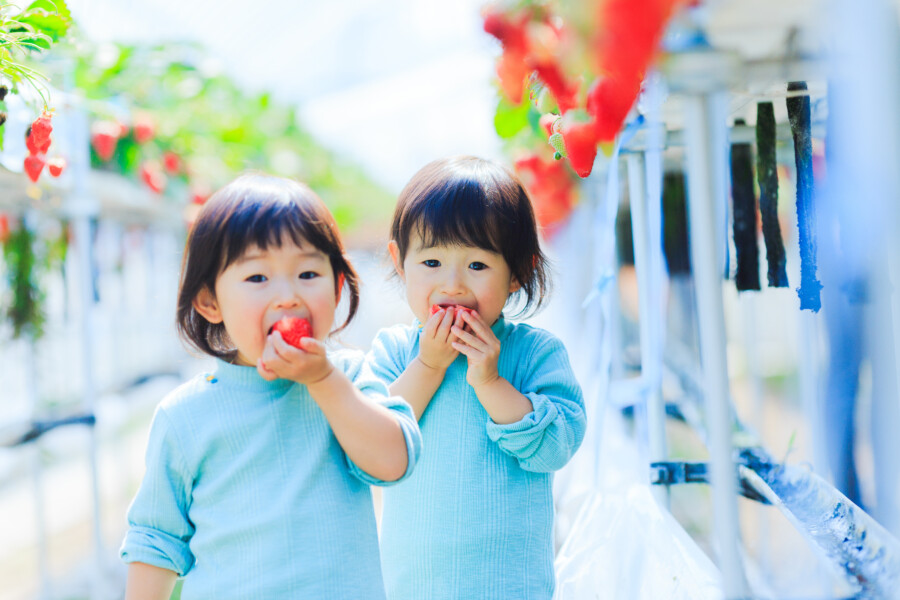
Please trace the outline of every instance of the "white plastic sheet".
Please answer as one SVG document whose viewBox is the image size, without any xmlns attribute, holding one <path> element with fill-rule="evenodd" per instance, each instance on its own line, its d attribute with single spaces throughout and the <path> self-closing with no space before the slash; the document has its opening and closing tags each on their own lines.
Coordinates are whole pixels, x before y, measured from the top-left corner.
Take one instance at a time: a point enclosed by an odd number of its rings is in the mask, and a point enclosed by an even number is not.
<svg viewBox="0 0 900 600">
<path fill-rule="evenodd" d="M 719 600 L 722 596 L 717 569 L 668 511 L 662 510 L 653 498 L 647 485 L 635 484 L 624 490 L 597 492 L 586 500 L 569 536 L 557 556 L 557 585 L 556 600 L 626 599 L 631 600 Z"/>
</svg>

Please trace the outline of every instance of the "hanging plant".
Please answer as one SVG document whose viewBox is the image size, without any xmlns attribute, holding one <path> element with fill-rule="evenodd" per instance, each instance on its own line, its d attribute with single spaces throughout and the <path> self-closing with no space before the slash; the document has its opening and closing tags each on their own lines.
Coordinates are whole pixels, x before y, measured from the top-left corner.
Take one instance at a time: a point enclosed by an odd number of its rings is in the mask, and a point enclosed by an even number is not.
<svg viewBox="0 0 900 600">
<path fill-rule="evenodd" d="M 63 224 L 60 233 L 52 235 L 49 239 L 42 239 L 22 218 L 17 226 L 10 224 L 8 216 L 3 214 L 4 234 L 1 238 L 9 298 L 3 301 L 3 311 L 13 328 L 13 338 L 27 336 L 37 339 L 43 335 L 45 318 L 45 294 L 40 283 L 44 275 L 64 262 L 68 247 L 67 226 Z"/>
</svg>

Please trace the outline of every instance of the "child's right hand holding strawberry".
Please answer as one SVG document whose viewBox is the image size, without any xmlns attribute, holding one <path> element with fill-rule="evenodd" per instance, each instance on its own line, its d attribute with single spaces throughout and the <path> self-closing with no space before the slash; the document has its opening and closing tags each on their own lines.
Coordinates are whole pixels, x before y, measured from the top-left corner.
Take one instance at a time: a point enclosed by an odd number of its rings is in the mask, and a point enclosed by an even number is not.
<svg viewBox="0 0 900 600">
<path fill-rule="evenodd" d="M 335 369 L 327 357 L 324 344 L 312 337 L 303 337 L 298 346 L 289 344 L 280 331 L 273 331 L 268 338 L 262 354 L 257 364 L 257 370 L 263 378 L 271 381 L 277 378 L 288 379 L 302 384 L 309 385 L 316 383 L 326 378 Z"/>
<path fill-rule="evenodd" d="M 452 307 L 449 309 L 441 308 L 432 314 L 425 323 L 420 336 L 418 360 L 429 368 L 443 373 L 460 353 L 450 345 L 457 337 L 450 331 L 456 319 L 456 312 Z"/>
</svg>

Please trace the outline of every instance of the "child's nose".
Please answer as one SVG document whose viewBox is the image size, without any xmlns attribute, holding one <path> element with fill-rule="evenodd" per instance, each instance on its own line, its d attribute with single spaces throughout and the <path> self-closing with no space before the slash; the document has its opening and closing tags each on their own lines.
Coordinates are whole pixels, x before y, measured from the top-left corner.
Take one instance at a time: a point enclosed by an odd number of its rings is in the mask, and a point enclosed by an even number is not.
<svg viewBox="0 0 900 600">
<path fill-rule="evenodd" d="M 444 293 L 449 295 L 463 293 L 465 289 L 463 274 L 454 269 L 448 271 L 446 279 L 444 281 Z"/>
<path fill-rule="evenodd" d="M 275 288 L 275 293 L 274 302 L 277 307 L 292 307 L 297 306 L 301 303 L 302 299 L 297 291 L 296 286 L 291 284 L 291 282 L 283 281 L 278 284 Z"/>
</svg>

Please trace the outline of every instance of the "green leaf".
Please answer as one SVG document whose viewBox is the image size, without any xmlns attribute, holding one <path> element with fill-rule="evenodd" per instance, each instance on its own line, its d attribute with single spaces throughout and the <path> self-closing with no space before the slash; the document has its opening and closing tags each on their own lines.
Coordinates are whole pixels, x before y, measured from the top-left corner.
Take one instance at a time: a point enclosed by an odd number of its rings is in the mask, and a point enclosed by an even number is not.
<svg viewBox="0 0 900 600">
<path fill-rule="evenodd" d="M 71 14 L 64 0 L 35 0 L 18 19 L 20 23 L 29 24 L 39 32 L 48 36 L 55 42 L 64 36 L 72 23 Z"/>
<path fill-rule="evenodd" d="M 526 102 L 522 102 L 517 106 L 511 104 L 506 99 L 501 97 L 497 107 L 494 119 L 494 126 L 497 133 L 502 139 L 507 139 L 511 138 L 524 128 L 529 126 L 529 121 L 528 116 L 530 109 L 530 103 Z"/>
</svg>

